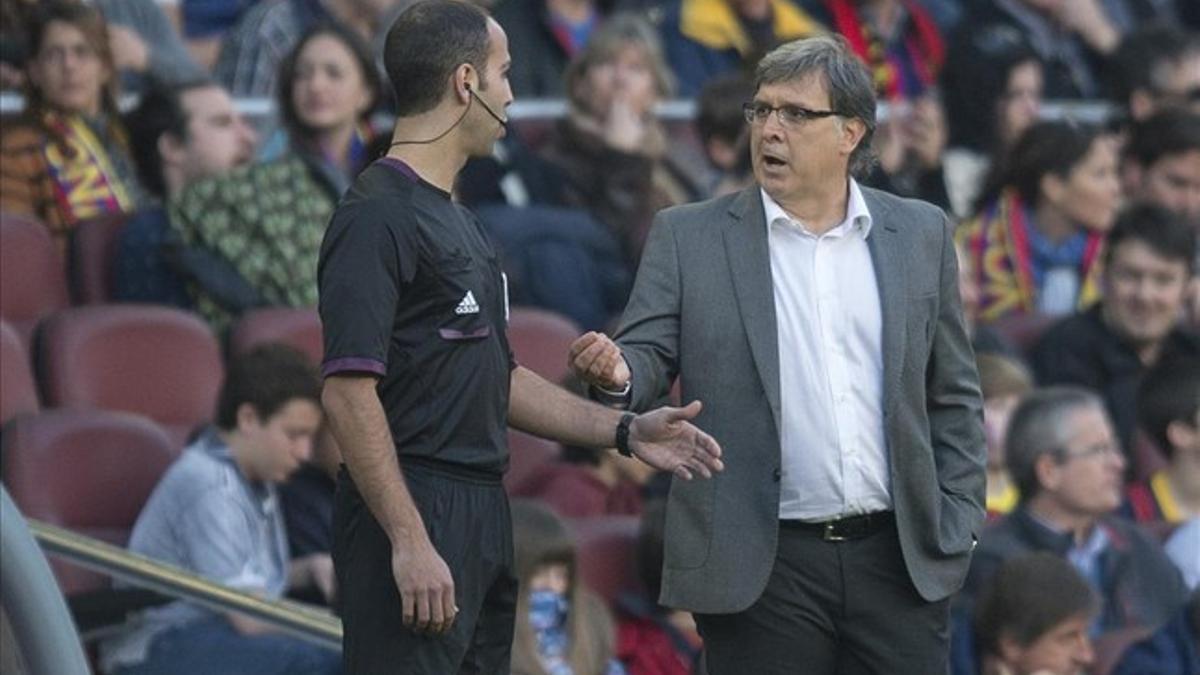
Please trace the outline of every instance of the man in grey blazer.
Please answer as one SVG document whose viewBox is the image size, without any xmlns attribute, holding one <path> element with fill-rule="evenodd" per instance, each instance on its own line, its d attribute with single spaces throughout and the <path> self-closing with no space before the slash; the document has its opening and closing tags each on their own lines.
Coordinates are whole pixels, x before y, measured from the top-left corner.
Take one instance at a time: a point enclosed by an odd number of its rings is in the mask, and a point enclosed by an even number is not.
<svg viewBox="0 0 1200 675">
<path fill-rule="evenodd" d="M 948 597 L 961 586 L 984 514 L 985 450 L 977 376 L 960 309 L 954 248 L 946 216 L 935 207 L 859 186 L 849 174 L 867 168 L 876 107 L 871 78 L 840 37 L 817 37 L 785 44 L 761 60 L 754 99 L 746 105 L 756 186 L 734 195 L 665 210 L 655 220 L 616 342 L 592 332 L 572 344 L 571 359 L 577 373 L 613 402 L 641 411 L 666 394 L 678 376 L 684 397 L 706 402 L 696 424 L 723 441 L 726 470 L 711 481 L 673 482 L 668 505 L 661 603 L 695 612 L 710 673 L 875 673 L 922 675 L 947 672 Z"/>
</svg>

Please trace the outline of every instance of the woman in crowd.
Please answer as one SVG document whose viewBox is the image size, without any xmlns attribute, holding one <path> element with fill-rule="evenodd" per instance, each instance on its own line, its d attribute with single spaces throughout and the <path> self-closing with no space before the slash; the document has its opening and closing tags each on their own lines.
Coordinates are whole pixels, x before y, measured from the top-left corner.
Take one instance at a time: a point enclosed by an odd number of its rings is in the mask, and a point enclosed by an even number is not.
<svg viewBox="0 0 1200 675">
<path fill-rule="evenodd" d="M 512 675 L 624 675 L 624 669 L 613 657 L 615 636 L 611 618 L 601 601 L 585 589 L 579 577 L 574 542 L 564 522 L 546 507 L 534 501 L 514 500 L 512 504 L 514 554 L 520 592 L 512 654 Z"/>
<path fill-rule="evenodd" d="M 80 221 L 111 214 L 132 213 L 141 205 L 142 193 L 129 152 L 127 138 L 116 108 L 116 79 L 105 23 L 95 8 L 73 2 L 47 2 L 33 9 L 29 18 L 29 60 L 26 66 L 26 111 L 20 120 L 6 126 L 0 139 L 0 210 L 39 218 L 64 245 L 67 236 Z"/>
<path fill-rule="evenodd" d="M 1115 141 L 1098 128 L 1069 121 L 1061 120 L 1036 123 L 1017 141 L 1006 161 L 986 184 L 975 218 L 962 226 L 956 235 L 965 247 L 979 285 L 979 317 L 983 323 L 1016 314 L 1062 315 L 1087 306 L 1098 298 L 1099 258 L 1105 233 L 1113 224 L 1120 200 Z"/>
<path fill-rule="evenodd" d="M 616 233 L 631 266 L 636 266 L 653 214 L 660 208 L 701 198 L 706 179 L 691 172 L 706 165 L 702 157 L 680 158 L 655 114 L 656 104 L 672 95 L 671 75 L 663 59 L 657 36 L 641 19 L 631 15 L 617 15 L 604 24 L 567 68 L 565 82 L 570 110 L 566 118 L 560 122 L 545 151 L 545 158 L 563 172 L 567 205 L 585 209 Z"/>
<path fill-rule="evenodd" d="M 275 160 L 289 152 L 303 158 L 337 198 L 348 188 L 359 171 L 368 161 L 368 148 L 372 137 L 368 118 L 375 108 L 381 92 L 381 82 L 368 48 L 357 35 L 338 25 L 328 24 L 312 30 L 303 37 L 281 66 L 278 102 L 283 128 L 268 141 L 261 154 L 263 160 Z"/>
<path fill-rule="evenodd" d="M 971 206 L 978 196 L 992 163 L 1005 155 L 1019 137 L 1037 120 L 1042 99 L 1043 75 L 1041 62 L 1020 31 L 1004 26 L 981 32 L 963 31 L 952 50 L 943 73 L 943 92 L 949 126 L 949 146 L 943 159 L 949 197 L 954 213 L 961 217 L 969 216 Z"/>
</svg>

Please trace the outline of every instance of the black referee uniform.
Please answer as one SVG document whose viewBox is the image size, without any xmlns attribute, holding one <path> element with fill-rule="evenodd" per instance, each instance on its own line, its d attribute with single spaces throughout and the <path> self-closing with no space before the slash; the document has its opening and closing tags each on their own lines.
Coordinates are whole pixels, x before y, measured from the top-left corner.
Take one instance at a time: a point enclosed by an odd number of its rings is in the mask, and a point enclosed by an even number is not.
<svg viewBox="0 0 1200 675">
<path fill-rule="evenodd" d="M 363 371 L 381 376 L 377 387 L 407 484 L 433 545 L 453 573 L 458 614 L 451 632 L 437 636 L 421 635 L 403 626 L 401 600 L 391 571 L 391 543 L 363 501 L 344 466 L 340 474 L 333 520 L 335 561 L 344 629 L 345 664 L 352 673 L 508 673 L 517 594 L 509 507 L 500 479 L 508 461 L 506 427 L 511 369 L 515 366 L 505 334 L 507 307 L 505 287 L 496 254 L 478 220 L 442 190 L 420 179 L 408 165 L 387 157 L 368 167 L 351 187 L 332 218 L 321 251 L 318 273 L 325 348 L 324 375 Z"/>
</svg>

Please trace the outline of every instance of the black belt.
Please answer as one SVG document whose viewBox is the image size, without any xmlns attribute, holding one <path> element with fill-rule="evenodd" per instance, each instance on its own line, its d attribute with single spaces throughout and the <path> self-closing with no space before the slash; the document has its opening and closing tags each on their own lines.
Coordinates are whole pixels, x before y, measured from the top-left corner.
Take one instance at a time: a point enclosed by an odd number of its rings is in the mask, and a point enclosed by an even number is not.
<svg viewBox="0 0 1200 675">
<path fill-rule="evenodd" d="M 820 522 L 811 522 L 795 520 L 780 520 L 780 527 L 788 529 L 819 534 L 826 541 L 843 541 L 862 538 L 880 531 L 894 522 L 894 513 L 890 511 L 882 511 L 873 513 L 851 516 Z"/>
</svg>

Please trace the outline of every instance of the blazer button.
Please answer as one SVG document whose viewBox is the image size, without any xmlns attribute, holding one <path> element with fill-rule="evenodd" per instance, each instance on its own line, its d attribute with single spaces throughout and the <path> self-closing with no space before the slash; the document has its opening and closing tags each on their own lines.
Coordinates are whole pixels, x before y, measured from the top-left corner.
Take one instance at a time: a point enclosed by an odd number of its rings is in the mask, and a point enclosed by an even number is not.
<svg viewBox="0 0 1200 675">
<path fill-rule="evenodd" d="M 774 482 L 780 482 L 781 478 L 781 468 L 777 467 L 773 469 L 772 476 Z"/>
</svg>

